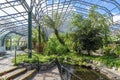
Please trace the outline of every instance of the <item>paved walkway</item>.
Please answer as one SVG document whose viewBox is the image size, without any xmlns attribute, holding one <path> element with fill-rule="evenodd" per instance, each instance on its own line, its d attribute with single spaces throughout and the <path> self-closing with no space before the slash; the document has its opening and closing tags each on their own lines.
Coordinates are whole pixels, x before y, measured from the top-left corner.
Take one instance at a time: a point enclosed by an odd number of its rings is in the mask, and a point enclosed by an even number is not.
<svg viewBox="0 0 120 80">
<path fill-rule="evenodd" d="M 61 80 L 60 75 L 59 77 L 59 73 L 57 67 L 54 67 L 54 68 L 50 70 L 45 72 L 41 72 L 37 73 L 33 79 L 30 80 Z"/>
<path fill-rule="evenodd" d="M 13 52 L 9 51 L 8 50 L 7 54 L 1 57 L 0 58 L 0 71 L 4 70 L 4 69 L 12 67 L 14 65 L 11 63 L 11 59 L 15 56 L 13 56 Z"/>
<path fill-rule="evenodd" d="M 35 75 L 33 79 L 30 80 L 60 80 L 59 72 L 58 71 L 57 67 L 56 67 L 51 70 L 44 72 L 40 72 Z M 1 57 L 0 58 L 0 71 L 7 69 L 14 66 L 13 65 L 11 62 L 11 59 L 14 58 L 15 51 L 8 51 L 6 55 Z M 107 73 L 110 77 L 114 77 L 119 79 L 113 79 L 116 80 L 120 80 L 120 72 L 119 72 L 115 70 L 109 69 L 105 67 L 101 67 L 101 69 L 104 73 L 105 72 L 106 75 Z M 17 51 L 18 54 L 22 53 L 22 51 Z M 109 75 L 109 73 L 111 74 L 113 75 Z"/>
<path fill-rule="evenodd" d="M 40 72 L 35 75 L 31 80 L 60 80 L 59 72 L 58 71 L 57 67 L 54 68 L 48 71 L 44 72 Z M 7 54 L 1 57 L 0 58 L 0 72 L 6 69 L 13 67 L 13 63 L 11 63 L 11 59 L 14 58 L 15 51 L 7 51 Z M 22 51 L 17 51 L 18 54 L 22 53 Z"/>
</svg>

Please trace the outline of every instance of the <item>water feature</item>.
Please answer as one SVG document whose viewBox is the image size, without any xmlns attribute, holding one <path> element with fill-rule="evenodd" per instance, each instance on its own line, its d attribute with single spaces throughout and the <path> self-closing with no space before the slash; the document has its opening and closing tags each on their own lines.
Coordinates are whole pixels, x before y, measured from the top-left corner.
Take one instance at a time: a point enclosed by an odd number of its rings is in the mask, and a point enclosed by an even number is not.
<svg viewBox="0 0 120 80">
<path fill-rule="evenodd" d="M 90 67 L 80 66 L 69 66 L 71 65 L 67 66 L 69 65 L 65 66 L 66 69 L 62 69 L 62 71 L 64 79 L 62 80 L 111 80 L 109 79 L 104 75 L 99 72 L 99 69 L 98 71 L 94 70 Z M 78 76 L 80 79 L 74 77 Z M 68 69 L 68 73 L 67 71 Z M 70 72 L 71 74 L 69 74 Z M 74 74 L 72 74 L 72 73 L 73 73 Z"/>
</svg>

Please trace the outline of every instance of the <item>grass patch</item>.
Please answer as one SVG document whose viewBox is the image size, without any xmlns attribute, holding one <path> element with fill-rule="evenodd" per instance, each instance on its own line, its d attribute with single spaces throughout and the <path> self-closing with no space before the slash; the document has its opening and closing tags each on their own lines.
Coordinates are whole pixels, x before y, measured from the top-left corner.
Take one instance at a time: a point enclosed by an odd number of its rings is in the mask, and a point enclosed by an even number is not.
<svg viewBox="0 0 120 80">
<path fill-rule="evenodd" d="M 85 54 L 80 55 L 76 53 L 70 53 L 69 51 L 69 53 L 58 55 L 60 56 L 57 56 L 60 61 L 60 62 L 65 63 L 72 65 L 85 65 L 91 61 L 92 60 L 100 62 L 105 65 L 109 67 L 114 67 L 112 66 L 119 67 L 120 67 L 120 58 L 113 55 L 106 55 L 100 56 L 90 55 L 92 56 L 84 55 Z M 39 59 L 40 64 L 41 63 L 46 63 L 54 59 L 55 57 L 56 59 L 56 55 L 55 54 L 51 55 L 37 54 L 39 53 L 33 52 L 32 54 L 32 58 L 28 58 L 28 54 L 27 53 L 23 54 L 21 54 L 17 55 L 16 65 L 17 64 L 19 64 L 21 62 L 26 62 L 32 64 L 33 63 L 37 63 Z M 14 62 L 14 59 L 11 61 Z"/>
<path fill-rule="evenodd" d="M 14 65 L 17 65 L 21 63 L 22 62 L 30 63 L 30 64 L 34 63 L 38 63 L 38 61 L 41 63 L 46 63 L 50 61 L 55 58 L 55 55 L 48 55 L 50 56 L 46 55 L 38 54 L 34 52 L 32 54 L 32 58 L 28 58 L 28 54 L 26 53 L 17 55 L 16 58 L 16 64 Z M 15 59 L 12 59 L 13 64 L 15 61 Z"/>
<path fill-rule="evenodd" d="M 109 67 L 114 67 L 112 66 L 119 67 L 120 67 L 120 58 L 116 56 L 112 55 L 106 55 L 102 56 L 99 56 L 93 60 L 98 61 L 99 61 L 103 64 L 104 64 Z"/>
</svg>

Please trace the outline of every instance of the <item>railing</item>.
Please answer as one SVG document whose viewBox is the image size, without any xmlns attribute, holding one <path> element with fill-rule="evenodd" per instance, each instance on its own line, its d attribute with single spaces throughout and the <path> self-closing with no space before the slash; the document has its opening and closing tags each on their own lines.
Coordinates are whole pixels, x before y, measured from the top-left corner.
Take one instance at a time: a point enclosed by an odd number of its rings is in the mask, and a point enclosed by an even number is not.
<svg viewBox="0 0 120 80">
<path fill-rule="evenodd" d="M 56 59 L 51 60 L 50 62 L 44 63 L 40 63 L 39 58 L 39 57 L 34 54 L 31 55 L 33 55 L 32 59 L 34 56 L 34 58 L 36 62 L 35 61 L 36 64 L 33 63 L 33 65 L 23 61 L 23 64 L 21 64 L 23 67 L 31 66 L 31 68 L 36 68 L 38 72 L 39 71 L 45 71 L 50 69 L 54 67 L 55 65 L 56 67 L 55 60 Z M 26 53 L 29 53 L 27 52 L 23 51 Z M 24 65 L 25 62 L 27 64 Z M 28 60 L 29 62 L 29 57 Z M 25 56 L 26 56 L 26 55 L 25 54 Z M 21 60 L 22 62 L 22 59 Z"/>
<path fill-rule="evenodd" d="M 40 71 L 44 71 L 49 70 L 54 67 L 56 66 L 55 61 L 55 59 L 54 59 L 49 62 L 42 64 L 38 65 L 40 66 L 39 69 L 40 67 Z"/>
<path fill-rule="evenodd" d="M 58 68 L 60 74 L 61 80 L 82 80 L 82 78 L 81 78 L 74 74 L 74 73 L 63 66 L 61 65 L 57 58 L 56 57 L 56 61 L 55 62 Z"/>
</svg>

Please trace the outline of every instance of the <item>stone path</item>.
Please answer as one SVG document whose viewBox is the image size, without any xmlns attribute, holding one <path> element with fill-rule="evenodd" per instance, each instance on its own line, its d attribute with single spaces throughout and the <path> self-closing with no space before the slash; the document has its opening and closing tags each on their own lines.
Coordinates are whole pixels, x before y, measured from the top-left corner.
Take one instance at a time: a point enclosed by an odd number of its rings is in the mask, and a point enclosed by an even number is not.
<svg viewBox="0 0 120 80">
<path fill-rule="evenodd" d="M 59 74 L 57 67 L 54 67 L 54 68 L 45 72 L 41 72 L 41 71 L 36 74 L 31 80 L 61 80 Z M 0 72 L 3 70 L 13 67 L 13 64 L 11 63 L 11 59 L 15 57 L 14 56 L 15 52 L 13 51 L 9 51 L 6 53 L 8 54 L 2 57 L 0 57 Z M 109 69 L 105 67 L 101 67 L 101 70 L 106 73 L 104 74 L 107 74 L 111 77 L 115 79 L 113 80 L 120 80 L 120 72 L 119 72 L 115 70 Z M 21 51 L 17 51 L 18 54 L 23 52 Z"/>
<path fill-rule="evenodd" d="M 30 79 L 33 80 L 61 80 L 60 75 L 59 77 L 59 73 L 57 67 L 54 67 L 54 68 L 45 72 L 40 72 L 36 74 L 34 78 Z"/>
<path fill-rule="evenodd" d="M 31 80 L 61 80 L 59 74 L 57 67 L 54 67 L 54 68 L 50 70 L 45 72 L 41 72 L 41 71 L 34 76 Z M 13 63 L 11 63 L 11 59 L 14 58 L 15 51 L 9 51 L 8 50 L 7 55 L 0 57 L 0 72 L 1 72 L 6 69 L 13 67 Z M 17 51 L 18 54 L 23 52 L 21 51 Z"/>
<path fill-rule="evenodd" d="M 11 64 L 11 59 L 15 56 L 11 55 L 9 54 L 11 53 L 12 54 L 14 53 L 9 52 L 7 54 L 2 57 L 0 57 L 0 71 L 4 70 L 13 66 L 12 62 Z"/>
</svg>

